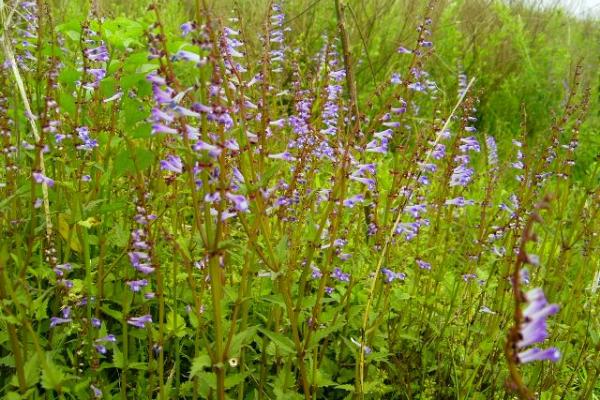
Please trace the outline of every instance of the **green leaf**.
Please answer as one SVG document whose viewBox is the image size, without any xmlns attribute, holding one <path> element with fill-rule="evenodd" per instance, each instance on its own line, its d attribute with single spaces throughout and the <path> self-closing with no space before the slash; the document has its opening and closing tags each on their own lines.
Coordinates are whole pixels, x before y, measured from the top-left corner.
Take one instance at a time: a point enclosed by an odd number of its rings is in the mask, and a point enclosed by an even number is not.
<svg viewBox="0 0 600 400">
<path fill-rule="evenodd" d="M 174 311 L 171 311 L 167 316 L 167 320 L 165 325 L 167 332 L 171 335 L 173 335 L 178 337 L 182 337 L 186 335 L 186 324 L 185 319 Z"/>
<path fill-rule="evenodd" d="M 212 363 L 210 357 L 207 353 L 203 353 L 194 358 L 190 371 L 190 379 L 196 376 L 200 376 L 201 373 L 207 368 L 211 367 Z"/>
<path fill-rule="evenodd" d="M 251 339 L 255 337 L 258 330 L 258 326 L 251 326 L 253 327 L 248 327 L 242 331 L 237 333 L 233 338 L 229 350 L 229 354 L 238 357 L 242 346 Z"/>
<path fill-rule="evenodd" d="M 81 34 L 81 22 L 78 20 L 72 18 L 67 22 L 56 26 L 55 31 L 58 32 L 63 33 L 65 36 L 74 41 L 79 41 Z"/>
<path fill-rule="evenodd" d="M 289 338 L 279 333 L 269 331 L 263 328 L 259 328 L 260 332 L 267 336 L 277 348 L 279 355 L 284 356 L 295 354 L 295 346 L 293 341 Z"/>
<path fill-rule="evenodd" d="M 42 386 L 46 389 L 50 389 L 60 391 L 62 385 L 66 378 L 61 368 L 53 362 L 49 355 L 47 357 L 46 368 L 43 369 L 42 374 Z"/>
</svg>

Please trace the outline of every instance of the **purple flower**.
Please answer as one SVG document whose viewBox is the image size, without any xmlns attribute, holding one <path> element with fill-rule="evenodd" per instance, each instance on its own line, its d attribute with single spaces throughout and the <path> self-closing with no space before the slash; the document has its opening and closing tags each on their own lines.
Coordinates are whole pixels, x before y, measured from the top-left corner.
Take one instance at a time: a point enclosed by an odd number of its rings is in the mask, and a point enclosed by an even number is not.
<svg viewBox="0 0 600 400">
<path fill-rule="evenodd" d="M 56 317 L 52 317 L 50 320 L 50 327 L 52 328 L 60 324 L 63 324 L 72 322 L 72 319 L 70 318 L 64 318 Z"/>
<path fill-rule="evenodd" d="M 287 151 L 284 152 L 270 155 L 267 157 L 274 159 L 279 159 L 287 161 L 294 161 L 297 159 L 291 155 L 292 154 Z"/>
<path fill-rule="evenodd" d="M 431 264 L 427 262 L 420 259 L 416 259 L 416 262 L 419 267 L 420 268 L 426 270 L 431 270 Z"/>
<path fill-rule="evenodd" d="M 524 363 L 535 361 L 539 361 L 548 360 L 554 362 L 558 361 L 561 355 L 559 350 L 553 347 L 543 350 L 539 348 L 532 348 L 522 352 L 519 352 L 517 355 L 519 362 Z"/>
<path fill-rule="evenodd" d="M 182 173 L 183 167 L 182 162 L 180 157 L 173 155 L 167 155 L 166 159 L 160 161 L 160 166 L 162 170 L 164 170 L 177 173 Z"/>
<path fill-rule="evenodd" d="M 193 22 L 189 21 L 190 22 L 183 23 L 180 27 L 181 33 L 182 31 L 182 36 L 186 36 L 190 33 L 195 29 L 194 25 L 195 25 Z"/>
<path fill-rule="evenodd" d="M 368 346 L 364 345 L 363 347 L 360 342 L 359 342 L 353 338 L 351 338 L 350 341 L 360 348 L 362 347 L 366 355 L 370 354 L 372 351 L 372 349 Z"/>
<path fill-rule="evenodd" d="M 148 285 L 148 280 L 144 279 L 140 280 L 136 280 L 132 281 L 125 282 L 130 288 L 133 292 L 138 292 Z"/>
<path fill-rule="evenodd" d="M 423 92 L 425 91 L 425 87 L 422 83 L 417 81 L 417 82 L 412 83 L 407 86 L 408 88 L 417 92 Z"/>
<path fill-rule="evenodd" d="M 84 54 L 89 60 L 94 61 L 101 62 L 110 60 L 109 59 L 109 55 L 106 46 L 102 43 L 101 45 L 95 48 L 89 48 L 84 50 Z"/>
<path fill-rule="evenodd" d="M 151 324 L 152 322 L 152 318 L 150 314 L 148 314 L 138 317 L 133 317 L 129 318 L 127 322 L 131 325 L 140 328 L 144 328 L 147 324 Z"/>
<path fill-rule="evenodd" d="M 497 145 L 493 136 L 490 136 L 486 135 L 485 140 L 487 148 L 488 154 L 487 153 L 488 160 L 488 164 L 491 166 L 495 166 L 498 164 L 498 160 Z"/>
<path fill-rule="evenodd" d="M 368 189 L 373 189 L 375 186 L 375 180 L 370 178 L 367 178 L 359 177 L 351 175 L 349 178 L 352 180 L 359 182 L 368 186 L 370 188 Z"/>
<path fill-rule="evenodd" d="M 479 142 L 475 138 L 471 136 L 472 137 L 461 138 L 460 140 L 463 144 L 459 146 L 460 150 L 464 153 L 471 151 L 480 152 L 480 147 Z"/>
<path fill-rule="evenodd" d="M 548 336 L 546 319 L 550 316 L 558 312 L 559 308 L 558 304 L 548 304 L 542 289 L 540 288 L 534 288 L 525 294 L 527 305 L 523 311 L 523 322 L 520 327 L 520 335 L 521 339 L 516 343 L 519 349 L 544 341 Z M 536 360 L 546 360 L 557 361 L 561 354 L 554 348 L 543 350 L 537 348 L 533 348 L 528 350 L 520 352 L 517 356 L 519 361 L 523 363 Z"/>
<path fill-rule="evenodd" d="M 209 156 L 213 157 L 214 158 L 218 157 L 221 153 L 222 152 L 221 148 L 218 147 L 214 145 L 212 145 L 201 140 L 198 141 L 198 142 L 194 144 L 193 149 L 196 151 L 208 151 Z"/>
<path fill-rule="evenodd" d="M 245 196 L 242 195 L 238 195 L 230 193 L 226 193 L 225 196 L 233 203 L 236 210 L 240 212 L 244 212 L 249 210 L 249 205 L 248 201 Z"/>
<path fill-rule="evenodd" d="M 331 277 L 341 282 L 349 282 L 350 280 L 350 278 L 349 274 L 346 274 L 341 271 L 341 269 L 336 267 L 332 273 L 331 272 Z"/>
<path fill-rule="evenodd" d="M 414 218 L 419 218 L 423 212 L 424 213 L 425 213 L 427 209 L 426 205 L 422 204 L 414 204 L 416 205 L 411 205 L 406 208 L 405 212 L 409 214 Z"/>
<path fill-rule="evenodd" d="M 395 280 L 404 280 L 407 276 L 403 273 L 398 273 L 391 270 L 387 268 L 383 268 L 381 271 L 385 276 L 385 281 L 386 283 L 390 283 L 394 281 Z"/>
<path fill-rule="evenodd" d="M 437 144 L 436 144 L 432 152 L 432 157 L 437 160 L 444 158 L 446 148 L 444 144 L 439 143 Z"/>
<path fill-rule="evenodd" d="M 356 204 L 364 201 L 365 200 L 364 195 L 360 194 L 358 194 L 346 199 L 345 199 L 343 203 L 345 207 L 353 208 Z"/>
<path fill-rule="evenodd" d="M 101 320 L 97 318 L 92 318 L 92 326 L 96 328 L 100 328 L 101 326 Z"/>
<path fill-rule="evenodd" d="M 101 398 L 103 395 L 102 391 L 98 388 L 92 384 L 91 383 L 90 387 L 92 390 L 93 394 L 95 398 Z"/>
<path fill-rule="evenodd" d="M 173 128 L 170 127 L 163 124 L 156 123 L 152 125 L 152 131 L 151 129 L 152 134 L 163 133 L 172 134 L 176 134 L 178 133 L 177 129 Z"/>
<path fill-rule="evenodd" d="M 157 71 L 152 72 L 146 76 L 146 79 L 150 82 L 158 86 L 162 86 L 166 85 L 166 80 L 162 77 L 155 72 Z"/>
<path fill-rule="evenodd" d="M 45 184 L 49 187 L 53 187 L 55 182 L 54 181 L 54 180 L 46 176 L 39 172 L 34 172 L 32 175 L 36 183 L 40 184 L 44 183 Z"/>
<path fill-rule="evenodd" d="M 402 46 L 400 46 L 397 50 L 398 53 L 401 54 L 411 54 L 412 52 L 412 51 Z"/>
<path fill-rule="evenodd" d="M 472 168 L 468 167 L 463 164 L 456 166 L 452 173 L 451 178 L 449 185 L 450 187 L 459 186 L 465 186 L 471 181 L 474 171 Z"/>
<path fill-rule="evenodd" d="M 78 133 L 78 136 L 82 142 L 82 144 L 76 147 L 81 150 L 85 150 L 89 151 L 95 149 L 93 148 L 98 147 L 98 144 L 96 140 L 92 139 L 89 135 L 89 130 L 87 127 L 83 126 L 75 129 Z"/>
<path fill-rule="evenodd" d="M 319 268 L 313 265 L 314 266 L 311 266 L 312 273 L 311 274 L 312 279 L 318 279 L 322 277 L 322 273 Z"/>
<path fill-rule="evenodd" d="M 109 334 L 101 338 L 96 339 L 96 342 L 109 342 L 114 343 L 117 341 L 116 336 L 112 334 Z"/>
<path fill-rule="evenodd" d="M 460 196 L 459 197 L 452 199 L 447 200 L 445 201 L 445 205 L 454 205 L 460 207 L 462 207 L 468 205 L 472 205 L 475 203 L 474 200 L 465 200 L 464 197 Z"/>
</svg>

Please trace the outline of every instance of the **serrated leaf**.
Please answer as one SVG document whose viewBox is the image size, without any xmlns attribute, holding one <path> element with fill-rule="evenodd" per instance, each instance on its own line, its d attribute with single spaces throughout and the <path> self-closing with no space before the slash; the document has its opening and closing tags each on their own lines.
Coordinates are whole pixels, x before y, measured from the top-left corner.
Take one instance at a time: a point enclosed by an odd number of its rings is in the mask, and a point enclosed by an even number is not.
<svg viewBox="0 0 600 400">
<path fill-rule="evenodd" d="M 276 347 L 279 355 L 284 356 L 295 354 L 295 346 L 293 341 L 289 338 L 279 333 L 273 332 L 259 327 L 260 332 L 267 336 Z"/>
<path fill-rule="evenodd" d="M 196 376 L 200 376 L 204 369 L 212 366 L 212 362 L 209 355 L 205 353 L 203 353 L 194 358 L 190 371 L 190 379 Z"/>
</svg>

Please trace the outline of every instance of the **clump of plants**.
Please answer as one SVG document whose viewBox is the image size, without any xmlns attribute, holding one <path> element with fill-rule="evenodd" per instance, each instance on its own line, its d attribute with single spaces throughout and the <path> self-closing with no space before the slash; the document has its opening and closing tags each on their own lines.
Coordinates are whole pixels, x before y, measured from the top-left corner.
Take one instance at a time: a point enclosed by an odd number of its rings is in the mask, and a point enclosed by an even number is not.
<svg viewBox="0 0 600 400">
<path fill-rule="evenodd" d="M 542 135 L 528 135 L 528 114 L 523 110 L 520 130 L 502 142 L 480 127 L 478 78 L 457 67 L 451 78 L 430 73 L 437 59 L 432 33 L 443 5 L 433 1 L 423 8 L 412 35 L 390 54 L 392 71 L 374 85 L 357 82 L 355 69 L 369 60 L 351 50 L 347 4 L 335 1 L 336 27 L 321 36 L 319 52 L 309 54 L 300 44 L 286 3 L 269 1 L 261 5 L 261 23 L 248 28 L 243 6 L 224 16 L 200 1 L 176 30 L 165 23 L 160 4 L 151 2 L 143 19 L 103 18 L 93 9 L 79 20 L 57 22 L 59 11 L 45 1 L 1 2 L 0 144 L 0 390 L 7 398 L 310 399 L 381 398 L 401 399 L 498 398 L 591 398 L 599 389 L 598 252 L 599 164 L 579 166 L 587 171 L 583 179 L 573 178 L 581 128 L 590 107 L 592 93 L 579 68 L 568 79 L 563 102 Z"/>
</svg>

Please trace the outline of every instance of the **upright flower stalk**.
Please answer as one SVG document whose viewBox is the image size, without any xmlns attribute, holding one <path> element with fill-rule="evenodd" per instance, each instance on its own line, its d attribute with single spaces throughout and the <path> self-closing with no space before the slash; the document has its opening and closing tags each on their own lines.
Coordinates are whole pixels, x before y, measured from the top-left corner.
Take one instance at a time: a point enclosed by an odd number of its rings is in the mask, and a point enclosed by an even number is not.
<svg viewBox="0 0 600 400">
<path fill-rule="evenodd" d="M 527 253 L 526 246 L 528 242 L 536 241 L 537 237 L 532 229 L 536 222 L 543 222 L 537 211 L 549 208 L 550 197 L 547 196 L 535 206 L 536 211 L 532 213 L 527 221 L 522 234 L 515 264 L 511 277 L 511 281 L 515 307 L 514 316 L 514 325 L 509 331 L 505 347 L 505 353 L 510 373 L 509 388 L 513 389 L 522 399 L 533 400 L 537 397 L 525 384 L 519 370 L 519 365 L 534 361 L 549 360 L 555 362 L 559 360 L 560 356 L 559 350 L 552 347 L 543 350 L 537 347 L 529 347 L 545 340 L 548 336 L 546 319 L 557 312 L 559 308 L 557 304 L 548 304 L 542 288 L 535 288 L 523 293 L 522 286 L 529 283 L 529 275 L 524 265 L 529 264 L 537 265 L 536 257 Z"/>
</svg>

